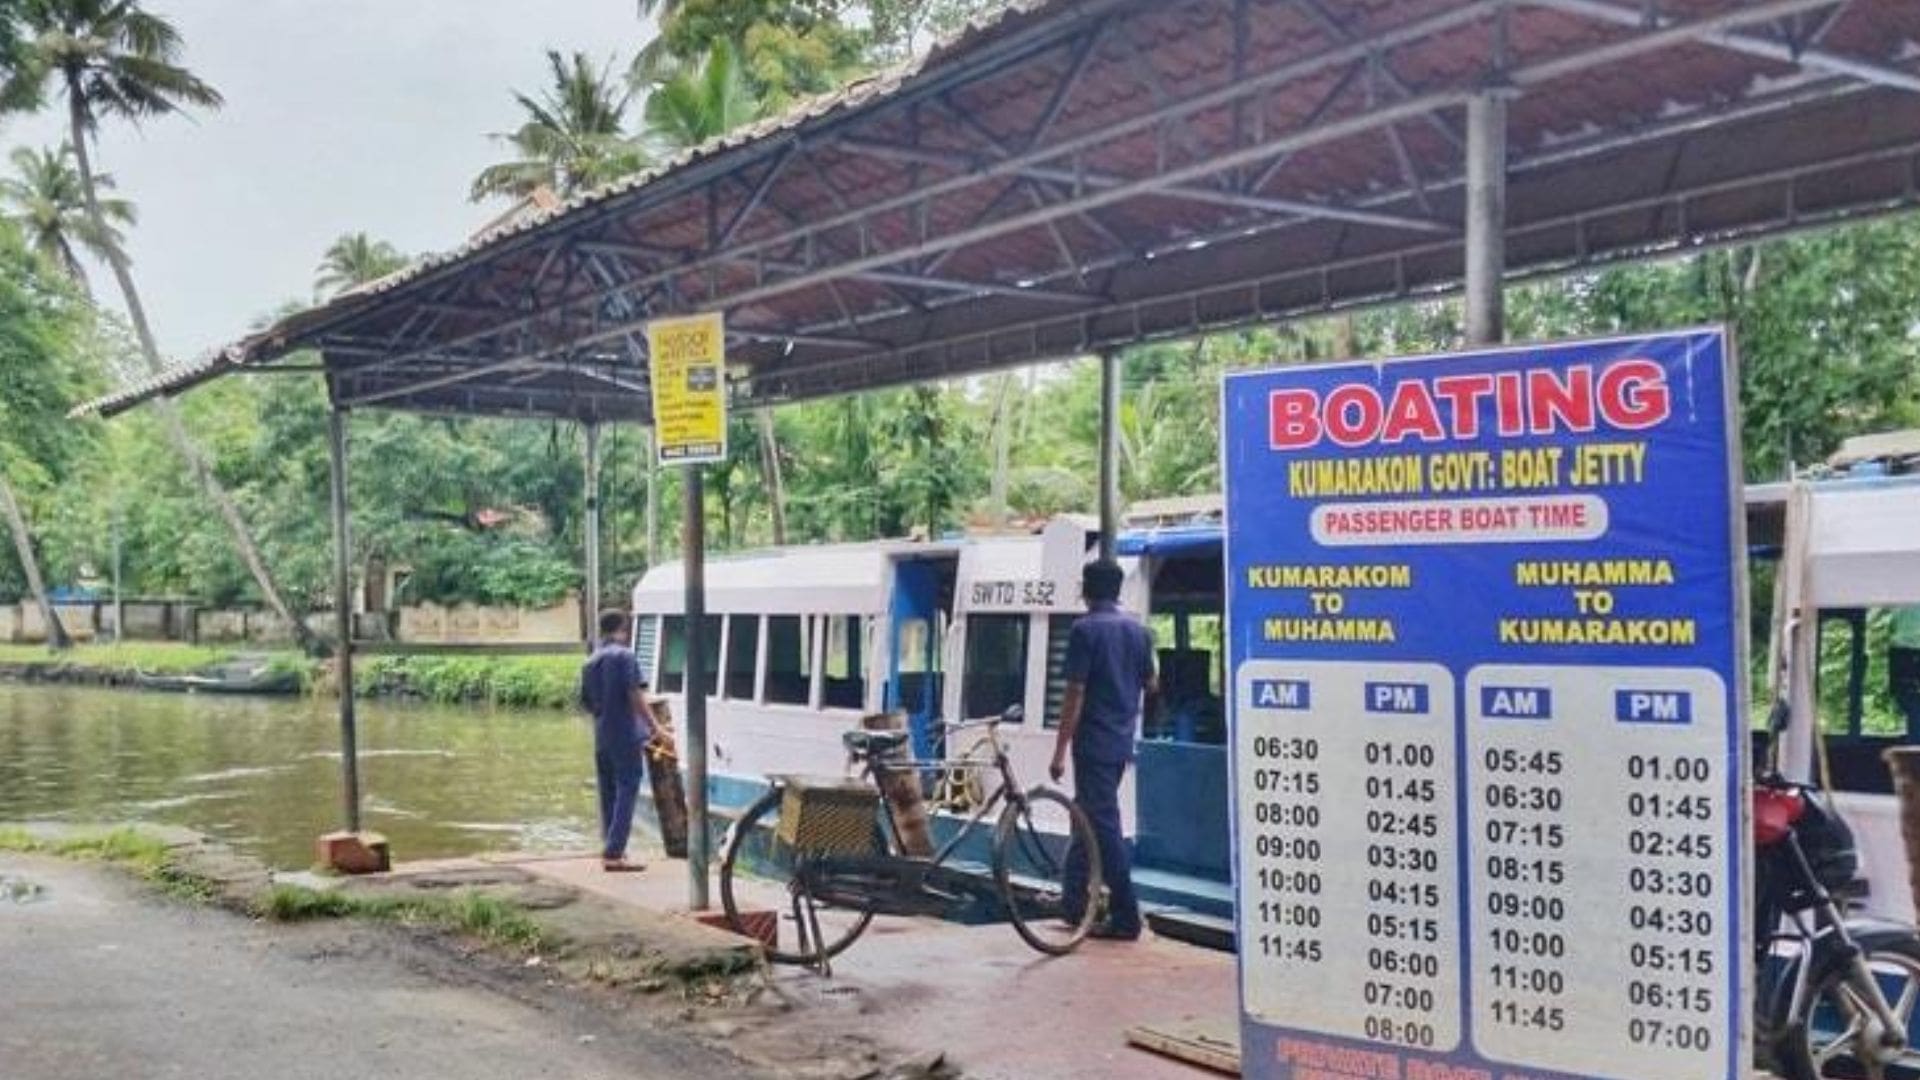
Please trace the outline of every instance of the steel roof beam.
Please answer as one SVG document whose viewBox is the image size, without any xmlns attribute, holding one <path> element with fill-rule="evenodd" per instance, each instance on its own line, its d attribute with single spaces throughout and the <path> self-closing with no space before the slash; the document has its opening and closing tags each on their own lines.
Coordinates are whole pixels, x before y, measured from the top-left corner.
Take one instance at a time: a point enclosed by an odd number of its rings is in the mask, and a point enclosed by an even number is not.
<svg viewBox="0 0 1920 1080">
<path fill-rule="evenodd" d="M 1462 107 L 1477 88 L 1462 86 L 1383 106 L 1372 112 L 1343 118 L 1176 169 L 1163 176 L 1085 194 L 1075 202 L 976 225 L 950 235 L 867 256 L 791 278 L 763 284 L 723 297 L 726 304 L 745 305 L 918 257 L 923 254 L 971 244 L 1038 225 L 1059 216 L 1111 204 L 1280 153 L 1348 137 L 1440 109 Z M 1508 73 L 1515 87 L 1538 85 L 1690 40 L 1697 35 L 1825 7 L 1832 0 L 1771 0 L 1641 34 L 1579 53 L 1535 63 Z M 1190 97 L 1179 108 L 1191 112 L 1230 103 L 1237 90 L 1250 92 L 1269 81 L 1284 82 L 1362 58 L 1373 50 L 1436 32 L 1436 25 L 1452 26 L 1476 20 L 1505 1 L 1495 0 L 1410 23 L 1372 42 L 1355 57 L 1341 51 L 1283 67 L 1242 84 Z M 934 184 L 921 193 L 886 199 L 861 211 L 812 226 L 816 231 L 848 223 L 846 217 L 910 208 L 919 200 L 978 183 L 978 176 L 964 176 Z M 1088 133 L 1037 153 L 1039 162 L 1111 140 L 1114 129 L 1130 131 L 1158 122 L 1152 115 L 1122 121 L 1110 129 Z M 778 236 L 702 262 L 718 262 L 791 239 Z M 990 166 L 983 175 L 1005 175 L 1038 162 L 1014 159 Z M 618 332 L 602 330 L 577 339 L 576 344 L 592 343 Z"/>
<path fill-rule="evenodd" d="M 1733 29 L 1704 29 L 1691 36 L 1700 41 L 1743 54 L 1857 79 L 1876 85 L 1920 93 L 1920 74 L 1856 57 L 1850 57 L 1815 47 L 1800 49 L 1785 41 Z M 1527 4 L 1625 27 L 1648 27 L 1650 11 L 1604 0 L 1522 0 Z M 1662 30 L 1679 26 L 1678 20 L 1652 12 L 1651 25 Z M 1821 31 L 1821 37 L 1832 28 L 1830 24 Z M 1815 7 L 1831 6 L 1832 0 Z"/>
<path fill-rule="evenodd" d="M 864 271 L 857 276 L 862 279 L 908 287 L 989 295 L 994 295 L 1070 303 L 1098 303 L 1101 298 L 1093 295 L 1061 290 L 994 282 L 948 278 L 884 271 Z"/>
<path fill-rule="evenodd" d="M 1091 149 L 1177 116 L 1189 115 L 1231 103 L 1236 97 L 1312 76 L 1449 29 L 1481 21 L 1500 4 L 1495 0 L 1463 6 L 1405 24 L 1360 43 L 1276 68 L 1233 85 L 1194 95 L 1167 109 L 1129 118 L 1024 155 L 994 163 L 979 173 L 955 177 L 726 252 L 713 252 L 672 269 L 632 281 L 622 288 L 644 288 L 674 275 L 716 267 L 725 262 L 858 223 L 873 215 L 911 209 L 919 202 L 968 188 L 987 177 L 1002 177 Z M 1243 148 L 1157 176 L 1091 192 L 1052 207 L 966 228 L 957 232 L 714 298 L 719 303 L 742 305 L 937 252 L 1043 224 L 1053 218 L 1111 204 L 1266 159 L 1278 153 L 1338 139 L 1465 103 L 1471 89 L 1442 90 L 1288 134 L 1261 145 Z M 1552 80 L 1734 27 L 1829 6 L 1832 0 L 1773 0 L 1639 34 L 1608 45 L 1538 63 L 1512 73 L 1516 86 Z M 571 304 L 456 338 L 438 347 L 452 348 L 525 329 L 575 305 Z M 621 330 L 594 331 L 575 340 L 576 344 L 605 340 Z"/>
<path fill-rule="evenodd" d="M 1354 44 L 1322 56 L 1310 57 L 1186 99 L 1172 109 L 1132 117 L 991 166 L 982 175 L 957 177 L 816 222 L 801 223 L 786 233 L 756 241 L 734 252 L 714 251 L 609 290 L 531 313 L 491 328 L 483 328 L 428 347 L 419 352 L 460 347 L 494 337 L 519 332 L 582 304 L 598 304 L 617 291 L 653 286 L 673 275 L 711 268 L 731 259 L 772 250 L 796 241 L 808 241 L 829 230 L 857 225 L 871 215 L 912 208 L 918 202 L 965 189 L 985 178 L 1011 176 L 1021 169 L 1096 147 L 1120 137 L 1150 128 L 1174 115 L 1189 115 L 1230 103 L 1237 98 L 1361 60 L 1378 50 L 1395 48 L 1479 20 L 1506 0 L 1476 0 L 1466 5 L 1407 23 L 1363 43 Z M 1095 200 L 1100 205 L 1120 201 L 1124 189 L 1114 187 Z M 1189 167 L 1204 176 L 1205 167 Z M 402 361 L 415 353 L 395 358 Z"/>
<path fill-rule="evenodd" d="M 1711 107 L 1648 124 L 1631 132 L 1610 134 L 1602 138 L 1562 145 L 1511 158 L 1511 168 L 1517 172 L 1560 164 L 1665 138 L 1681 136 L 1714 124 L 1762 115 L 1784 108 L 1834 99 L 1862 92 L 1861 84 L 1831 80 L 1824 84 L 1798 87 L 1779 94 L 1731 103 L 1723 107 Z M 1302 218 L 1238 223 L 1153 250 L 1157 253 L 1172 253 L 1193 242 L 1214 243 L 1271 235 L 1311 223 Z M 1088 273 L 1104 272 L 1135 261 L 1145 252 L 1128 248 L 1124 253 L 1097 258 L 1081 268 Z M 1465 182 L 1463 173 L 1426 178 L 1429 195 L 1458 188 Z M 1392 203 L 1416 197 L 1411 188 L 1372 196 L 1367 202 Z M 901 308 L 869 315 L 867 321 L 882 321 L 907 314 Z M 831 330 L 848 324 L 827 320 L 808 325 L 809 329 Z M 1062 279 L 1058 272 L 1040 275 L 1037 281 L 1043 285 Z"/>
<path fill-rule="evenodd" d="M 1153 193 L 1186 201 L 1298 216 L 1348 221 L 1360 224 L 1424 232 L 1457 233 L 1458 227 L 1436 219 L 1349 208 L 1338 204 L 1261 195 L 1187 185 L 1169 185 Z M 834 144 L 853 153 L 901 162 L 939 165 L 964 172 L 980 171 L 993 161 L 960 151 L 893 146 L 844 136 Z M 1015 175 L 1052 184 L 1105 189 L 1143 182 L 1137 179 L 1090 171 L 1037 166 L 1020 169 Z"/>
<path fill-rule="evenodd" d="M 1328 295 L 1310 305 L 1272 308 L 1259 298 L 1269 290 L 1286 283 L 1317 277 L 1324 283 L 1329 275 L 1442 254 L 1460 248 L 1459 240 L 1437 241 L 1417 248 L 1353 257 L 1246 281 L 1211 284 L 1177 293 L 1120 302 L 1095 310 L 1007 324 L 938 341 L 820 363 L 808 370 L 783 376 L 790 382 L 797 377 L 900 359 L 931 350 L 948 350 L 997 339 L 1035 339 L 1054 329 L 1071 331 L 1105 318 L 1121 317 L 1138 310 L 1187 306 L 1197 310 L 1203 300 L 1236 295 L 1253 297 L 1250 311 L 1217 323 L 1221 326 L 1370 306 L 1417 296 L 1443 296 L 1459 292 L 1458 280 L 1423 284 L 1418 290 L 1402 286 L 1388 293 L 1338 302 Z M 1845 165 L 1898 161 L 1920 175 L 1920 147 L 1909 146 L 1802 165 L 1755 176 L 1697 186 L 1625 202 L 1599 213 L 1583 211 L 1513 225 L 1510 238 L 1568 229 L 1584 232 L 1597 219 L 1607 219 L 1646 210 L 1673 209 L 1703 197 L 1786 184 Z M 1671 249 L 1685 238 L 1683 226 L 1676 235 L 1649 236 L 1597 256 L 1582 240 L 1580 257 L 1532 267 L 1508 277 L 1510 283 Z M 1077 351 L 1126 342 L 1204 332 L 1217 324 L 1201 322 L 1155 334 L 1082 340 Z M 1784 207 L 1780 219 L 1719 238 L 1718 243 L 1738 242 L 1759 233 L 1806 225 Z M 1920 205 L 1920 188 L 1909 189 L 1897 202 L 1904 206 Z M 1023 363 L 1044 357 L 1021 355 L 1004 363 Z M 782 376 L 767 374 L 762 379 L 777 382 Z"/>
</svg>

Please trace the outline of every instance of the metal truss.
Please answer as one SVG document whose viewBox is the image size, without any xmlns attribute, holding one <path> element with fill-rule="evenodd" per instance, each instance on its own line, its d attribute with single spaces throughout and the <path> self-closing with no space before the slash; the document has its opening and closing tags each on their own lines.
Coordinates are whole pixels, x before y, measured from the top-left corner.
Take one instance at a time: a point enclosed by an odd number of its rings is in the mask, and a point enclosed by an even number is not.
<svg viewBox="0 0 1920 1080">
<path fill-rule="evenodd" d="M 666 185 L 619 211 L 626 221 L 696 201 L 705 207 L 702 243 L 677 248 L 622 234 L 611 215 L 583 210 L 552 224 L 535 273 L 492 276 L 485 263 L 419 286 L 416 306 L 385 338 L 320 333 L 342 404 L 411 407 L 434 398 L 542 412 L 550 395 L 579 394 L 621 414 L 646 393 L 641 328 L 647 319 L 690 310 L 728 309 L 734 343 L 761 363 L 737 390 L 746 401 L 788 400 L 968 371 L 1436 292 L 1450 283 L 1408 267 L 1461 250 L 1461 223 L 1443 209 L 1464 180 L 1464 144 L 1453 117 L 1492 81 L 1516 94 L 1682 44 L 1705 45 L 1799 69 L 1741 100 L 1514 156 L 1514 173 L 1682 136 L 1686 130 L 1872 89 L 1920 91 L 1920 76 L 1901 68 L 1832 52 L 1824 40 L 1854 0 L 1759 0 L 1681 22 L 1652 4 L 1597 0 L 1473 0 L 1378 34 L 1343 25 L 1324 0 L 1284 0 L 1318 29 L 1325 45 L 1300 60 L 1250 71 L 1238 46 L 1227 84 L 1178 97 L 1142 52 L 1131 22 L 1160 5 L 1103 4 L 1077 30 L 1009 59 L 1052 74 L 1036 123 L 1021 132 L 991 129 L 955 102 L 956 81 L 908 82 L 881 108 L 769 135 L 756 158 L 715 173 L 699 187 Z M 1391 239 L 1390 251 L 1252 279 L 1115 295 L 1116 276 L 1190 249 L 1331 226 Z M 1555 258 L 1529 263 L 1528 272 L 1556 272 L 1656 250 L 1651 240 L 1617 251 L 1596 237 L 1596 222 L 1612 212 L 1644 211 L 1666 224 L 1659 243 L 1718 240 L 1689 229 L 1688 206 L 1721 190 L 1673 185 L 1656 196 L 1569 218 L 1520 222 L 1513 240 L 1552 235 Z M 1297 154 L 1352 139 L 1378 139 L 1397 167 L 1396 181 L 1366 195 L 1305 196 L 1278 183 Z M 1117 60 L 1138 79 L 1151 107 L 1062 137 L 1055 129 L 1089 76 Z M 1507 23 L 1533 8 L 1609 28 L 1596 44 L 1560 54 L 1509 59 Z M 1477 35 L 1486 63 L 1450 85 L 1415 85 L 1399 74 L 1398 56 L 1442 35 Z M 996 280 L 955 274 L 954 258 L 1024 232 L 1043 236 L 1056 258 Z M 1198 208 L 1216 217 L 1218 228 L 1191 235 L 1131 235 L 1102 213 L 1139 200 Z M 834 183 L 830 169 L 851 156 L 912 170 L 906 190 L 850 193 Z M 1743 231 L 1774 231 L 1812 222 L 1790 205 L 1799 181 L 1834 162 L 1736 181 L 1752 190 L 1787 190 L 1780 212 Z M 1004 324 L 945 335 L 926 327 L 937 313 L 985 299 L 1014 303 Z M 803 174 L 829 195 L 830 211 L 806 216 L 783 204 L 782 181 Z M 1274 126 L 1270 106 L 1279 94 L 1314 87 L 1318 104 L 1293 124 Z M 1230 146 L 1208 148 L 1190 134 L 1201 117 L 1232 115 Z M 1148 140 L 1152 168 L 1131 174 L 1092 164 Z M 1429 128 L 1457 157 L 1416 159 L 1402 129 Z M 810 315 L 775 324 L 761 313 L 803 295 L 816 300 Z M 1248 0 L 1194 0 L 1244 25 Z M 842 288 L 857 283 L 891 301 L 856 309 Z M 1340 277 L 1381 283 L 1360 295 L 1336 295 L 1329 282 Z M 484 380 L 497 401 L 468 397 L 462 386 Z M 443 336 L 449 318 L 487 321 Z M 1913 205 L 1912 186 L 1888 204 Z"/>
</svg>

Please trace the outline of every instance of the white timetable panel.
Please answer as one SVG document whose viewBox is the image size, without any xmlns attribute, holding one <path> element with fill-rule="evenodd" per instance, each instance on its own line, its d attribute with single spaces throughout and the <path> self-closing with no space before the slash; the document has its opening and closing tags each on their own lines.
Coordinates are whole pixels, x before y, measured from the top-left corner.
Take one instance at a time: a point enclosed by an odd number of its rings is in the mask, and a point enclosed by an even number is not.
<svg viewBox="0 0 1920 1080">
<path fill-rule="evenodd" d="M 1716 672 L 1698 669 L 1510 665 L 1475 667 L 1465 680 L 1468 828 L 1472 841 L 1468 871 L 1473 1045 L 1482 1058 L 1583 1076 L 1638 1080 L 1713 1076 L 1725 1067 L 1738 999 L 1729 982 L 1738 958 L 1729 954 L 1742 897 L 1731 827 L 1741 820 L 1730 800 L 1726 688 Z"/>
<path fill-rule="evenodd" d="M 1445 1053 L 1462 1042 L 1459 896 L 1456 854 L 1456 718 L 1454 680 L 1444 668 L 1433 664 L 1255 661 L 1238 668 L 1239 720 L 1236 736 L 1238 834 L 1248 857 L 1239 886 L 1244 1007 L 1248 1014 L 1289 1029 Z"/>
</svg>

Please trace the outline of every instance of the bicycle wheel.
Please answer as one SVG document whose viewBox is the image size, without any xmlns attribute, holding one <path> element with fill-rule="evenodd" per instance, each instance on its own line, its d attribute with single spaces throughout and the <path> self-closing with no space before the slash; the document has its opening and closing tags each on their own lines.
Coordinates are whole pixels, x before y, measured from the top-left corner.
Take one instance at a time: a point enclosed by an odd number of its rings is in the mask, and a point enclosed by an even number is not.
<svg viewBox="0 0 1920 1080">
<path fill-rule="evenodd" d="M 1776 998 L 1770 1019 L 1775 1038 L 1773 1067 L 1787 1080 L 1828 1080 L 1834 1078 L 1885 1080 L 1915 1076 L 1920 1067 L 1920 1050 L 1877 1048 L 1874 1040 L 1879 1027 L 1852 984 L 1851 964 L 1826 950 L 1816 949 L 1814 955 L 1802 961 L 1815 965 L 1809 976 L 1809 1009 L 1806 1015 L 1791 1016 L 1791 987 L 1785 985 Z M 1892 929 L 1859 933 L 1855 936 L 1867 967 L 1896 1018 L 1914 1039 L 1915 1006 L 1920 1003 L 1920 939 L 1912 931 Z"/>
<path fill-rule="evenodd" d="M 764 904 L 775 908 L 778 925 L 776 946 L 768 949 L 769 960 L 782 964 L 812 965 L 821 958 L 813 951 L 800 948 L 813 937 L 813 927 L 801 925 L 798 917 L 807 914 L 804 902 L 796 913 L 797 890 L 794 878 L 803 855 L 779 838 L 779 821 L 785 792 L 777 786 L 751 805 L 728 831 L 719 879 L 722 907 L 734 932 L 753 937 L 742 916 L 752 882 L 766 884 Z M 813 915 L 827 959 L 838 955 L 856 940 L 873 919 L 872 909 L 828 905 L 815 901 Z M 876 851 L 882 845 L 876 828 Z"/>
<path fill-rule="evenodd" d="M 1086 814 L 1061 792 L 1038 786 L 1008 804 L 995 828 L 993 865 L 996 883 L 1015 930 L 1032 948 L 1051 955 L 1063 955 L 1073 950 L 1089 933 L 1097 917 L 1102 884 L 1098 845 Z M 1070 841 L 1085 850 L 1087 862 L 1086 902 L 1077 918 L 1069 919 L 1064 906 L 1066 865 Z"/>
</svg>

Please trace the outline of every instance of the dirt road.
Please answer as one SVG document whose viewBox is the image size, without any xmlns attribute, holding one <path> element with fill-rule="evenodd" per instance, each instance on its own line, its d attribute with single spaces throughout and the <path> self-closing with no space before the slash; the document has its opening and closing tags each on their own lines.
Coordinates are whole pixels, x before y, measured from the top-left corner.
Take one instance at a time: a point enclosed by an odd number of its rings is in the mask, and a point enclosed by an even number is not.
<svg viewBox="0 0 1920 1080">
<path fill-rule="evenodd" d="M 176 1077 L 197 1080 L 336 1080 L 491 1080 L 763 1077 L 674 1027 L 670 1015 L 640 1013 L 544 982 L 537 974 L 505 971 L 453 955 L 446 946 L 387 928 L 337 923 L 294 927 L 260 925 L 222 911 L 164 901 L 109 868 L 0 854 L 0 1075 L 10 1080 L 141 1080 Z"/>
</svg>

